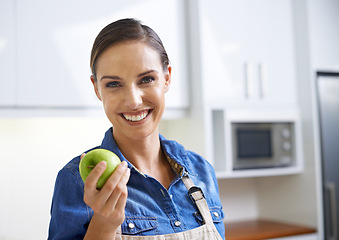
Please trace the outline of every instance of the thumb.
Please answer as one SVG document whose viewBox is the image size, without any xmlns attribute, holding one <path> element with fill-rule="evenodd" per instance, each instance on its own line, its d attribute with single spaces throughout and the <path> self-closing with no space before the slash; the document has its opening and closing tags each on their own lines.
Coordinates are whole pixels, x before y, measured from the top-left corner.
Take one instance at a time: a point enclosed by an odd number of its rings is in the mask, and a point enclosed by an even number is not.
<svg viewBox="0 0 339 240">
<path fill-rule="evenodd" d="M 80 157 L 81 160 L 86 154 L 84 153 L 82 153 Z"/>
</svg>

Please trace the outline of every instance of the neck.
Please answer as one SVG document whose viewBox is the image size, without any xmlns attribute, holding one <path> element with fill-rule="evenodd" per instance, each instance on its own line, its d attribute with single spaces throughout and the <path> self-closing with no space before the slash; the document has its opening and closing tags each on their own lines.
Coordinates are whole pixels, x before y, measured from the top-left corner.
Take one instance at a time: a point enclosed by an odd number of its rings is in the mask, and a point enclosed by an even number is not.
<svg viewBox="0 0 339 240">
<path fill-rule="evenodd" d="M 131 139 L 125 138 L 118 136 L 114 136 L 117 144 L 120 150 L 127 160 L 135 166 L 139 170 L 145 173 L 150 172 L 152 168 L 158 166 L 159 162 L 163 159 L 163 153 L 161 149 L 160 141 L 158 133 L 155 133 L 145 138 L 139 139 Z"/>
<path fill-rule="evenodd" d="M 134 165 L 137 169 L 143 173 L 153 177 L 156 179 L 167 189 L 169 188 L 170 184 L 175 177 L 175 174 L 165 156 L 161 148 L 161 146 L 158 132 L 157 132 L 145 138 L 139 139 L 132 139 L 120 138 L 117 136 L 115 136 L 115 140 L 120 150 L 127 160 Z"/>
</svg>

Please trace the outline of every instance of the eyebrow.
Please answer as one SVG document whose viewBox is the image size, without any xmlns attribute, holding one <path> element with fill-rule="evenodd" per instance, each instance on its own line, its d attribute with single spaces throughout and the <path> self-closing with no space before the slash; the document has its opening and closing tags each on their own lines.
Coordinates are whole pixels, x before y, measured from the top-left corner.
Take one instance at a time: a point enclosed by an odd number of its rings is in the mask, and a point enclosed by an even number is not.
<svg viewBox="0 0 339 240">
<path fill-rule="evenodd" d="M 122 78 L 118 76 L 112 75 L 113 76 L 109 75 L 105 75 L 100 78 L 100 80 L 102 80 L 106 78 L 114 80 L 121 80 Z M 144 72 L 137 75 L 138 78 L 153 72 L 158 73 L 158 71 L 154 70 L 151 70 Z"/>
<path fill-rule="evenodd" d="M 102 80 L 106 78 L 114 80 L 118 80 L 122 78 L 118 77 L 119 76 L 113 76 L 105 75 L 101 77 L 100 80 Z"/>
<path fill-rule="evenodd" d="M 152 72 L 158 73 L 158 71 L 154 70 L 151 70 L 147 71 L 143 73 L 138 74 L 137 77 L 141 77 L 150 73 L 154 73 Z"/>
</svg>

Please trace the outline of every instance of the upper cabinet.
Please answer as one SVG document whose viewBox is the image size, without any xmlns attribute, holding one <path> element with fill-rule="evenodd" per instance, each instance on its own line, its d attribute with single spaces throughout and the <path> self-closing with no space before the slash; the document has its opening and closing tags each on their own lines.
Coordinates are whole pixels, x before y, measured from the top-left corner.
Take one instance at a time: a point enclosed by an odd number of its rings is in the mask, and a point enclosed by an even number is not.
<svg viewBox="0 0 339 240">
<path fill-rule="evenodd" d="M 312 61 L 312 69 L 320 71 L 339 71 L 339 33 L 338 29 L 339 15 L 339 1 L 335 0 L 320 1 L 312 0 L 307 1 L 308 19 L 308 34 L 306 31 L 305 35 L 309 34 L 310 42 L 310 52 L 311 50 L 310 58 Z"/>
<path fill-rule="evenodd" d="M 0 15 L 0 73 L 0 107 L 5 106 L 14 106 L 16 99 L 16 94 L 15 87 L 16 89 L 15 70 L 15 57 L 16 53 L 15 42 L 15 16 L 14 5 L 12 0 L 5 0 L 1 2 Z"/>
<path fill-rule="evenodd" d="M 89 62 L 91 46 L 100 27 L 100 22 L 90 13 L 96 9 L 91 7 L 90 4 L 82 3 L 75 1 L 70 2 L 62 1 L 54 2 L 56 1 L 48 2 L 39 0 L 27 1 L 17 0 L 17 7 L 17 83 L 18 81 L 17 92 L 18 97 L 17 104 L 20 107 L 94 107 L 100 106 L 100 102 L 96 98 L 91 85 Z"/>
<path fill-rule="evenodd" d="M 232 166 L 231 144 L 232 140 L 230 126 L 232 112 L 239 112 L 239 116 L 245 114 L 248 118 L 236 121 L 258 122 L 285 121 L 287 116 L 292 112 L 298 117 L 297 83 L 296 72 L 294 11 L 292 0 L 212 0 L 208 1 L 200 0 L 190 0 L 191 13 L 190 20 L 192 25 L 191 34 L 192 39 L 198 39 L 191 52 L 196 52 L 200 59 L 195 70 L 200 73 L 201 97 L 201 103 L 203 107 L 205 153 L 206 157 L 216 169 L 218 177 L 243 177 L 266 176 L 284 174 L 293 174 L 301 172 L 303 168 L 303 156 L 299 153 L 291 167 L 278 167 L 274 169 L 253 169 L 239 170 Z M 194 91 L 193 96 L 198 99 Z"/>
<path fill-rule="evenodd" d="M 6 9 L 1 8 L 1 18 L 6 18 L 6 21 L 1 21 L 0 35 L 2 39 L 0 43 L 7 42 L 13 44 L 4 46 L 4 50 L 0 52 L 0 61 L 8 65 L 1 64 L 7 75 L 7 79 L 0 79 L 1 93 L 6 88 L 7 96 L 12 94 L 16 98 L 11 100 L 8 96 L 0 98 L 1 106 L 21 108 L 44 108 L 65 109 L 69 108 L 82 109 L 100 108 L 101 103 L 96 97 L 90 79 L 91 72 L 89 64 L 91 48 L 96 36 L 103 27 L 112 22 L 121 18 L 131 17 L 140 19 L 144 23 L 154 29 L 163 41 L 172 65 L 172 82 L 170 90 L 166 95 L 167 110 L 176 109 L 185 109 L 189 106 L 187 71 L 186 46 L 184 8 L 181 0 L 166 2 L 166 9 L 164 9 L 164 1 L 151 0 L 145 1 L 112 1 L 106 0 L 98 2 L 93 0 L 85 1 L 76 0 L 71 2 L 65 0 L 48 2 L 41 0 L 26 1 L 17 0 L 14 11 L 10 0 L 7 0 Z M 15 61 L 8 61 L 7 57 L 11 58 L 16 57 Z"/>
<path fill-rule="evenodd" d="M 199 2 L 201 48 L 203 89 L 207 102 L 220 102 L 224 105 L 279 106 L 296 106 L 296 87 L 294 47 L 293 12 L 291 0 L 279 0 L 275 1 L 265 0 L 212 0 Z"/>
</svg>

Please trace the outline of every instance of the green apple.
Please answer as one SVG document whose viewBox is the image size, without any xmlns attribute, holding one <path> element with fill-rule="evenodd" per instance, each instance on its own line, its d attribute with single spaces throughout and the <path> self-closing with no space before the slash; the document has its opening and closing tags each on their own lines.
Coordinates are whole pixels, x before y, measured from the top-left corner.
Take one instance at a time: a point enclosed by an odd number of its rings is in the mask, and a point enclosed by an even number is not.
<svg viewBox="0 0 339 240">
<path fill-rule="evenodd" d="M 92 170 L 99 162 L 104 161 L 108 164 L 104 172 L 99 179 L 97 183 L 97 189 L 101 189 L 107 180 L 109 178 L 116 168 L 121 162 L 121 161 L 118 156 L 114 153 L 108 150 L 104 149 L 94 149 L 87 153 L 81 160 L 79 166 L 79 170 L 81 177 L 84 182 Z"/>
</svg>

